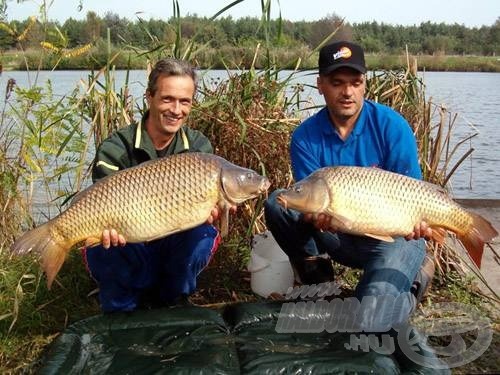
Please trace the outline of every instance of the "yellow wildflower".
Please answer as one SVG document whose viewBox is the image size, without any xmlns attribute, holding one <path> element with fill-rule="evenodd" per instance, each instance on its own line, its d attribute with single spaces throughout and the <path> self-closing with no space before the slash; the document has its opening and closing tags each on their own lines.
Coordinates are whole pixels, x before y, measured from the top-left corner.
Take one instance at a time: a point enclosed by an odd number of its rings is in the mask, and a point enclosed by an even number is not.
<svg viewBox="0 0 500 375">
<path fill-rule="evenodd" d="M 40 44 L 43 49 L 48 50 L 53 52 L 58 53 L 61 51 L 60 48 L 57 47 L 53 45 L 53 44 L 49 42 L 44 41 L 40 43 Z"/>
<path fill-rule="evenodd" d="M 93 44 L 86 44 L 86 45 L 79 47 L 67 50 L 64 51 L 63 56 L 64 57 L 70 58 L 74 57 L 79 56 L 86 53 L 91 49 L 92 45 Z"/>
</svg>

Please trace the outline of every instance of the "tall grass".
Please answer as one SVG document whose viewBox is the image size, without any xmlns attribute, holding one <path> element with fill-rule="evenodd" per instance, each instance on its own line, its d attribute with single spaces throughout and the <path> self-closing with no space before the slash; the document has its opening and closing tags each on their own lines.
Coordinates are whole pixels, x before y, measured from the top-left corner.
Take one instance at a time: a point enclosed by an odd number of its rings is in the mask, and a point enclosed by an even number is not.
<svg viewBox="0 0 500 375">
<path fill-rule="evenodd" d="M 79 56 L 61 56 L 55 52 L 45 55 L 44 59 L 40 61 L 40 49 L 29 48 L 20 56 L 17 51 L 5 51 L 2 55 L 3 70 L 36 70 L 39 66 L 44 70 L 85 70 L 90 69 L 99 70 L 106 62 L 107 55 L 106 48 L 107 42 L 99 40 L 91 46 L 88 52 Z M 500 63 L 497 56 L 446 56 L 418 55 L 419 70 L 424 71 L 453 72 L 500 72 Z M 201 47 L 196 45 L 194 47 L 195 60 L 198 66 L 204 68 L 223 69 L 228 66 L 232 69 L 239 69 L 250 65 L 254 56 L 255 45 L 247 45 L 235 46 L 225 45 L 218 48 Z M 294 58 L 301 57 L 303 70 L 315 70 L 317 63 L 317 56 L 311 53 L 310 48 L 305 46 L 291 47 L 275 46 L 271 52 L 282 69 L 293 69 L 295 64 L 289 62 Z M 112 46 L 113 51 L 119 53 L 115 61 L 116 68 L 121 70 L 129 68 L 134 69 L 143 69 L 148 62 L 143 50 L 131 46 L 127 48 Z M 366 54 L 367 65 L 374 70 L 398 70 L 406 64 L 407 55 L 388 55 Z M 267 64 L 266 57 L 261 54 L 255 62 L 255 67 L 259 69 L 265 69 Z M 167 52 L 157 50 L 157 56 L 161 56 Z"/>
<path fill-rule="evenodd" d="M 470 155 L 474 150 L 470 149 L 458 156 L 462 145 L 476 136 L 477 131 L 454 144 L 452 137 L 457 115 L 448 111 L 444 106 L 437 105 L 425 97 L 425 85 L 423 81 L 417 74 L 417 60 L 407 56 L 406 67 L 401 67 L 397 70 L 381 71 L 375 72 L 367 82 L 367 98 L 386 104 L 401 113 L 410 123 L 416 136 L 422 172 L 424 180 L 446 187 L 451 176 Z M 458 159 L 459 160 L 452 165 L 450 161 Z"/>
<path fill-rule="evenodd" d="M 82 110 L 84 118 L 91 126 L 91 132 L 89 132 L 93 141 L 95 149 L 113 132 L 122 127 L 132 123 L 134 119 L 134 107 L 135 101 L 130 93 L 129 86 L 129 78 L 128 69 L 122 87 L 116 89 L 116 82 L 114 62 L 120 54 L 119 52 L 113 52 L 108 38 L 107 50 L 108 52 L 106 62 L 98 72 L 92 71 L 89 75 L 85 87 L 84 101 L 82 99 Z"/>
<path fill-rule="evenodd" d="M 27 214 L 27 207 L 26 203 L 18 189 L 18 184 L 21 173 L 18 161 L 18 156 L 13 149 L 15 147 L 14 140 L 14 129 L 15 123 L 5 115 L 7 102 L 11 95 L 15 84 L 11 79 L 7 84 L 2 109 L 2 114 L 0 120 L 0 205 L 1 209 L 0 218 L 0 253 L 11 243 L 15 234 Z"/>
</svg>

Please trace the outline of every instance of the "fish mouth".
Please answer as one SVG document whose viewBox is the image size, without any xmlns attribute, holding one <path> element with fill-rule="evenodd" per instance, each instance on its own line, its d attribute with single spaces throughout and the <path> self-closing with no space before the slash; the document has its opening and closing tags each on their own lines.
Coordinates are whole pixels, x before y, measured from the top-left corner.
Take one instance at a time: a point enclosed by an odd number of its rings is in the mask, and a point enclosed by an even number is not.
<svg viewBox="0 0 500 375">
<path fill-rule="evenodd" d="M 245 186 L 241 187 L 240 190 L 243 190 L 244 194 L 233 194 L 233 196 L 226 190 L 226 186 L 222 182 L 222 192 L 226 201 L 234 205 L 241 203 L 249 199 L 255 198 L 266 193 L 271 184 L 271 183 L 267 177 L 262 177 L 258 185 L 254 184 L 248 189 L 244 189 Z"/>
<path fill-rule="evenodd" d="M 262 194 L 266 192 L 269 188 L 271 184 L 271 183 L 268 178 L 264 178 L 260 185 L 260 186 L 258 190 L 259 194 Z"/>
</svg>

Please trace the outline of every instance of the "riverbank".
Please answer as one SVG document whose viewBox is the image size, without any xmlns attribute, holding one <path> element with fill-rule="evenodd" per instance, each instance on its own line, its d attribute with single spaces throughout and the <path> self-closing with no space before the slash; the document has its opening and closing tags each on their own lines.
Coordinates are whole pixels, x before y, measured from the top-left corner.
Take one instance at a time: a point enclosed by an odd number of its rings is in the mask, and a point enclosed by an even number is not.
<svg viewBox="0 0 500 375">
<path fill-rule="evenodd" d="M 496 56 L 476 56 L 438 55 L 372 55 L 368 54 L 366 57 L 366 63 L 370 70 L 397 70 L 407 66 L 409 60 L 412 63 L 416 61 L 418 71 L 429 71 L 466 72 L 500 72 L 500 58 Z"/>
<path fill-rule="evenodd" d="M 399 70 L 407 67 L 409 60 L 412 64 L 416 61 L 419 71 L 475 72 L 500 72 L 500 56 L 445 55 L 408 55 L 404 54 L 366 54 L 366 62 L 369 70 Z M 27 70 L 27 63 L 30 70 L 84 70 L 99 69 L 105 66 L 108 58 L 108 52 L 92 48 L 88 53 L 77 56 L 67 57 L 62 56 L 42 50 L 29 50 L 22 52 L 15 50 L 3 52 L 0 58 L 1 69 L 5 71 L 20 70 Z M 234 47 L 223 60 L 216 51 L 209 50 L 196 57 L 196 63 L 200 69 L 247 69 L 253 64 L 258 70 L 266 67 L 265 60 L 258 58 L 254 59 L 256 51 L 252 49 Z M 281 49 L 271 51 L 279 69 L 296 69 L 297 58 L 301 59 L 299 70 L 313 70 L 317 68 L 317 53 L 311 54 L 307 51 L 289 51 L 285 54 Z M 116 49 L 111 53 L 114 57 L 112 63 L 115 69 L 124 70 L 144 69 L 147 65 L 147 55 L 140 56 L 136 53 Z"/>
</svg>

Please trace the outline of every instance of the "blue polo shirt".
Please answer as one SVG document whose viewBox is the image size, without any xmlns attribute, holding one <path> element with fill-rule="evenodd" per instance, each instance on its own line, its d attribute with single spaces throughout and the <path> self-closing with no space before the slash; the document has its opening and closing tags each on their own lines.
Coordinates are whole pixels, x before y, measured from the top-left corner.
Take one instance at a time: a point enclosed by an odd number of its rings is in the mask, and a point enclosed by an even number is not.
<svg viewBox="0 0 500 375">
<path fill-rule="evenodd" d="M 290 148 L 293 176 L 297 182 L 317 169 L 328 166 L 360 166 L 375 167 L 420 179 L 422 178 L 418 157 L 416 141 L 409 123 L 398 113 L 389 107 L 371 101 L 365 100 L 359 117 L 351 133 L 345 141 L 341 139 L 329 117 L 326 107 L 300 124 L 293 133 Z"/>
</svg>

